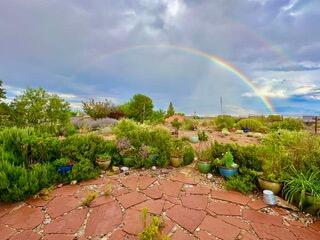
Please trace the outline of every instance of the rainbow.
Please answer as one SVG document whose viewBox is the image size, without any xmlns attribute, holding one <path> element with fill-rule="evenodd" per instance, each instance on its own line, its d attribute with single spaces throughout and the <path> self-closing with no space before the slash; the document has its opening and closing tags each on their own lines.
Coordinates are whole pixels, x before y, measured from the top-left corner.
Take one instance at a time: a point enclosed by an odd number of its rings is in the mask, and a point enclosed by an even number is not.
<svg viewBox="0 0 320 240">
<path fill-rule="evenodd" d="M 100 61 L 107 57 L 124 52 L 131 50 L 140 49 L 153 48 L 157 48 L 172 49 L 181 51 L 196 55 L 207 59 L 214 63 L 233 74 L 243 81 L 250 89 L 254 91 L 254 92 L 262 101 L 269 112 L 271 114 L 275 112 L 275 110 L 269 98 L 261 95 L 251 79 L 247 76 L 239 69 L 230 63 L 223 59 L 217 56 L 201 51 L 197 49 L 181 46 L 168 44 L 159 44 L 155 45 L 138 45 L 124 48 L 115 50 L 109 53 L 102 55 L 95 60 Z"/>
</svg>

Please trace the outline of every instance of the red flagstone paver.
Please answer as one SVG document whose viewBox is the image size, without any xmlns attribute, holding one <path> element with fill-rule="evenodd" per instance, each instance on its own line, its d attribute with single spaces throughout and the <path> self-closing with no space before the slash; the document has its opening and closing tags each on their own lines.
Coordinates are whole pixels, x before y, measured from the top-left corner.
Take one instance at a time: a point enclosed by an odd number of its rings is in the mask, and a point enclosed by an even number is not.
<svg viewBox="0 0 320 240">
<path fill-rule="evenodd" d="M 123 229 L 125 232 L 133 235 L 137 235 L 138 233 L 142 232 L 144 228 L 144 224 L 141 216 L 141 212 L 137 210 L 133 209 L 128 209 L 124 217 L 123 224 L 124 224 Z"/>
<path fill-rule="evenodd" d="M 219 191 L 215 190 L 211 192 L 211 195 L 213 198 L 222 200 L 237 203 L 242 205 L 246 205 L 250 200 L 248 197 L 240 193 L 232 191 L 229 192 L 225 191 Z"/>
<path fill-rule="evenodd" d="M 320 232 L 312 230 L 311 228 L 303 228 L 292 226 L 291 226 L 287 228 L 300 240 L 319 240 L 320 238 Z"/>
<path fill-rule="evenodd" d="M 133 207 L 136 209 L 140 211 L 144 208 L 147 208 L 149 213 L 156 214 L 156 215 L 160 215 L 162 212 L 164 205 L 165 200 L 148 200 L 146 201 L 141 203 Z"/>
<path fill-rule="evenodd" d="M 162 198 L 163 194 L 161 190 L 160 192 L 159 186 L 153 186 L 151 187 L 150 187 L 143 191 L 145 195 L 146 194 L 149 197 L 154 199 L 158 199 Z"/>
<path fill-rule="evenodd" d="M 20 206 L 23 203 L 9 203 L 3 204 L 5 203 L 0 203 L 0 218 L 2 217 L 14 209 Z"/>
<path fill-rule="evenodd" d="M 93 200 L 90 206 L 91 207 L 96 207 L 101 205 L 106 204 L 113 201 L 113 198 L 111 196 L 105 197 L 107 196 L 100 196 Z"/>
<path fill-rule="evenodd" d="M 167 234 L 165 235 L 169 234 L 175 225 L 175 221 L 174 223 L 170 218 L 166 217 L 163 217 L 165 227 L 164 225 L 164 228 L 162 230 L 162 234 Z"/>
<path fill-rule="evenodd" d="M 248 220 L 254 223 L 259 223 L 272 225 L 283 226 L 282 222 L 282 218 L 278 216 L 275 216 L 264 213 L 259 212 L 252 210 L 245 209 L 243 212 L 243 215 L 244 219 Z"/>
<path fill-rule="evenodd" d="M 43 222 L 44 218 L 44 214 L 42 212 L 40 208 L 33 208 L 26 206 L 22 206 L 22 207 L 11 212 L 0 219 L 0 224 L 6 224 L 16 229 L 22 229 L 27 230 L 32 229 L 36 227 Z"/>
<path fill-rule="evenodd" d="M 120 229 L 119 229 L 115 231 L 110 235 L 109 240 L 120 240 L 125 239 L 126 233 Z"/>
<path fill-rule="evenodd" d="M 178 197 L 180 192 L 183 185 L 183 183 L 179 182 L 175 182 L 168 180 L 161 180 L 160 183 L 160 191 L 161 191 L 165 194 L 169 196 L 176 197 Z"/>
<path fill-rule="evenodd" d="M 148 188 L 148 186 L 149 186 L 154 183 L 157 179 L 153 177 L 147 176 L 140 176 L 139 178 L 138 185 L 139 189 L 144 190 Z"/>
<path fill-rule="evenodd" d="M 124 195 L 122 194 L 126 194 L 132 192 L 128 189 L 124 187 L 120 187 L 112 190 L 112 195 L 116 197 L 119 196 Z"/>
<path fill-rule="evenodd" d="M 90 216 L 89 216 L 85 231 L 85 236 L 99 236 L 102 234 L 106 234 L 112 231 L 121 223 L 122 219 L 122 214 L 120 206 L 114 201 L 107 204 L 94 208 Z"/>
<path fill-rule="evenodd" d="M 171 240 L 194 240 L 194 238 L 188 234 L 183 231 L 184 230 L 178 229 L 177 230 L 173 235 L 172 234 Z"/>
<path fill-rule="evenodd" d="M 239 216 L 241 215 L 241 210 L 240 206 L 232 203 L 226 202 L 212 202 L 208 204 L 207 208 L 210 212 L 214 212 L 216 214 L 220 215 Z"/>
<path fill-rule="evenodd" d="M 172 207 L 176 205 L 168 201 L 165 201 L 163 209 L 165 212 L 168 208 L 169 209 Z"/>
<path fill-rule="evenodd" d="M 126 187 L 132 190 L 136 190 L 136 189 L 138 185 L 139 177 L 137 176 L 128 176 L 130 177 L 120 178 L 121 183 Z"/>
<path fill-rule="evenodd" d="M 193 179 L 189 177 L 188 177 L 184 174 L 180 173 L 176 173 L 178 174 L 175 174 L 171 176 L 170 177 L 169 179 L 173 181 L 175 181 L 182 182 L 182 183 L 194 185 L 198 183 Z"/>
<path fill-rule="evenodd" d="M 252 226 L 259 238 L 264 239 L 273 239 L 277 240 L 278 239 L 289 240 L 293 240 L 297 239 L 295 235 L 287 229 L 283 227 L 282 228 L 277 226 L 259 223 L 253 223 Z"/>
<path fill-rule="evenodd" d="M 182 205 L 184 205 L 186 207 L 199 210 L 205 210 L 207 206 L 208 202 L 208 197 L 204 195 L 191 195 L 189 196 L 185 196 L 181 197 Z"/>
<path fill-rule="evenodd" d="M 216 237 L 212 235 L 211 236 L 208 232 L 201 230 L 196 232 L 195 231 L 195 236 L 199 238 L 199 240 L 216 240 Z"/>
<path fill-rule="evenodd" d="M 251 233 L 245 232 L 247 231 L 242 231 L 240 235 L 240 239 L 243 240 L 257 240 L 260 239 Z"/>
<path fill-rule="evenodd" d="M 42 240 L 74 240 L 74 236 L 70 234 L 49 234 L 45 236 Z"/>
<path fill-rule="evenodd" d="M 50 196 L 71 196 L 75 195 L 76 192 L 79 191 L 80 187 L 79 185 L 65 185 L 65 186 L 58 188 L 54 189 L 50 194 Z"/>
<path fill-rule="evenodd" d="M 102 177 L 104 178 L 91 179 L 86 181 L 80 182 L 80 186 L 83 187 L 81 186 L 97 185 L 102 185 L 109 181 L 109 182 L 113 180 L 110 177 L 106 178 Z"/>
<path fill-rule="evenodd" d="M 0 225 L 0 235 L 2 239 L 6 240 L 8 239 L 16 233 L 17 232 L 9 227 L 2 225 Z"/>
<path fill-rule="evenodd" d="M 200 225 L 205 216 L 205 212 L 197 210 L 186 208 L 180 205 L 177 205 L 166 211 L 167 216 L 184 228 L 192 233 L 194 232 L 196 228 Z"/>
<path fill-rule="evenodd" d="M 268 205 L 263 202 L 263 200 L 259 199 L 254 200 L 256 201 L 251 200 L 253 201 L 249 201 L 248 206 L 253 209 L 255 210 L 259 210 L 268 206 Z"/>
<path fill-rule="evenodd" d="M 199 225 L 200 229 L 204 230 L 219 238 L 226 240 L 233 240 L 239 235 L 240 231 L 240 229 L 221 220 L 207 215 L 204 219 L 200 226 Z"/>
<path fill-rule="evenodd" d="M 81 204 L 80 200 L 72 196 L 60 196 L 55 198 L 47 205 L 48 209 L 48 214 L 52 217 L 50 218 L 55 218 L 76 208 L 81 205 Z"/>
<path fill-rule="evenodd" d="M 309 226 L 314 229 L 316 231 L 320 232 L 320 220 L 316 221 Z"/>
<path fill-rule="evenodd" d="M 251 229 L 250 224 L 246 223 L 245 221 L 240 218 L 229 216 L 218 216 L 216 217 L 224 221 L 225 222 L 237 227 L 241 229 L 248 230 L 250 230 Z"/>
<path fill-rule="evenodd" d="M 180 205 L 181 204 L 181 200 L 180 199 L 176 197 L 168 196 L 165 195 L 163 198 L 164 199 L 167 201 L 168 201 L 176 205 Z"/>
<path fill-rule="evenodd" d="M 51 222 L 51 223 L 45 226 L 44 231 L 46 233 L 63 233 L 68 234 L 66 233 L 72 234 L 76 233 L 79 229 L 83 223 L 88 211 L 87 207 L 82 209 L 77 209 L 67 214 L 57 218 Z"/>
<path fill-rule="evenodd" d="M 36 198 L 29 198 L 27 201 L 26 199 L 26 203 L 32 206 L 39 207 L 43 207 L 47 205 L 55 196 L 54 195 L 50 195 L 48 199 Z"/>
<path fill-rule="evenodd" d="M 210 189 L 209 187 L 197 186 L 192 186 L 194 187 L 189 187 L 185 189 L 186 193 L 194 194 L 205 195 L 209 194 L 211 190 Z"/>
<path fill-rule="evenodd" d="M 125 194 L 118 197 L 117 198 L 117 199 L 124 208 L 128 208 L 132 206 L 136 205 L 147 200 L 147 197 L 141 193 L 135 192 L 130 192 L 132 193 Z"/>
<path fill-rule="evenodd" d="M 17 234 L 10 238 L 10 240 L 39 240 L 41 237 L 42 236 L 37 233 L 36 233 L 31 230 L 28 230 Z"/>
</svg>

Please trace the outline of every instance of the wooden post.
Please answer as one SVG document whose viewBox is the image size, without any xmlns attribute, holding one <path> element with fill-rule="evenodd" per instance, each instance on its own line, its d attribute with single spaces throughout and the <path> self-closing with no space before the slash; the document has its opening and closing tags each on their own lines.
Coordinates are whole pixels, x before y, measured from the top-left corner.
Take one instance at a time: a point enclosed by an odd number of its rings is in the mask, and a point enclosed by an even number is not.
<svg viewBox="0 0 320 240">
<path fill-rule="evenodd" d="M 315 134 L 317 134 L 318 124 L 318 116 L 316 116 L 315 119 Z"/>
</svg>

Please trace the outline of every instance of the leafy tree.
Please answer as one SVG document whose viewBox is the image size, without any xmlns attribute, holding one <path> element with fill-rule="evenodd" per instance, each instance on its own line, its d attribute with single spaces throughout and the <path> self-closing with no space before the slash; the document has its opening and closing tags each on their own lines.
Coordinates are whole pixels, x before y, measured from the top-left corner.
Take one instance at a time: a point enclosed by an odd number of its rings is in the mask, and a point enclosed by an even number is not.
<svg viewBox="0 0 320 240">
<path fill-rule="evenodd" d="M 0 102 L 2 102 L 5 98 L 6 100 L 6 92 L 3 86 L 3 82 L 4 81 L 0 80 Z"/>
<path fill-rule="evenodd" d="M 90 100 L 86 102 L 82 102 L 82 106 L 85 113 L 94 119 L 104 118 L 108 116 L 115 107 L 111 101 L 106 99 L 105 101 L 96 102 L 94 99 L 88 99 Z"/>
<path fill-rule="evenodd" d="M 4 102 L 4 99 L 6 99 L 6 92 L 3 86 L 3 82 L 4 81 L 0 80 L 0 125 L 3 126 L 8 126 L 10 124 L 9 120 L 10 112 L 10 108 L 7 103 Z"/>
<path fill-rule="evenodd" d="M 168 107 L 166 117 L 169 117 L 174 115 L 175 114 L 175 110 L 172 102 L 171 101 Z"/>
<path fill-rule="evenodd" d="M 69 104 L 57 95 L 48 93 L 42 88 L 32 89 L 34 88 L 27 88 L 22 95 L 15 97 L 10 106 L 12 110 L 11 114 L 11 118 L 14 123 L 18 126 L 23 127 L 30 126 L 47 130 L 53 133 L 57 133 L 64 127 L 70 125 L 70 108 Z"/>
<path fill-rule="evenodd" d="M 129 101 L 128 106 L 128 116 L 133 119 L 139 122 L 143 122 L 144 120 L 149 119 L 153 112 L 153 103 L 151 98 L 142 94 L 137 94 L 133 96 L 133 98 Z"/>
</svg>

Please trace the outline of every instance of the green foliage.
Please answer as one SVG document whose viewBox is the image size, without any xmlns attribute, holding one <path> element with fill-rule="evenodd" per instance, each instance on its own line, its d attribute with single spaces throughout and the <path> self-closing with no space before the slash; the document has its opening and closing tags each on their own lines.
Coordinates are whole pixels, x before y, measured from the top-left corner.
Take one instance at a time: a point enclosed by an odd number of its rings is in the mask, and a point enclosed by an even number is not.
<svg viewBox="0 0 320 240">
<path fill-rule="evenodd" d="M 6 92 L 4 88 L 3 87 L 3 82 L 4 81 L 0 80 L 0 102 L 4 100 L 5 98 L 6 100 Z"/>
<path fill-rule="evenodd" d="M 153 112 L 153 104 L 152 99 L 142 94 L 135 94 L 132 99 L 129 101 L 127 109 L 129 118 L 131 118 L 139 122 L 144 122 L 144 120 L 146 120 L 150 118 Z"/>
<path fill-rule="evenodd" d="M 215 116 L 214 123 L 215 127 L 219 130 L 225 129 L 223 128 L 229 129 L 233 128 L 236 122 L 236 119 L 234 117 L 227 115 L 220 115 L 216 117 Z"/>
<path fill-rule="evenodd" d="M 28 169 L 24 167 L 20 166 L 15 166 L 11 164 L 6 160 L 2 160 L 0 163 L 0 201 L 8 202 L 15 201 L 21 201 L 35 194 L 43 188 L 48 187 L 54 183 L 56 177 L 54 169 L 50 164 L 35 164 L 32 168 Z"/>
<path fill-rule="evenodd" d="M 234 125 L 239 129 L 247 128 L 251 130 L 249 131 L 256 132 L 266 132 L 267 128 L 267 127 L 262 124 L 262 122 L 256 119 L 252 118 L 247 118 L 249 119 L 243 119 L 236 123 L 238 124 Z"/>
<path fill-rule="evenodd" d="M 47 93 L 44 89 L 40 88 L 36 89 L 29 88 L 24 91 L 23 94 L 14 98 L 10 105 L 12 110 L 11 113 L 11 119 L 17 126 L 22 127 L 34 127 L 44 131 L 57 134 L 61 128 L 70 122 L 70 110 L 69 103 L 66 102 L 57 95 Z"/>
<path fill-rule="evenodd" d="M 189 143 L 188 145 L 184 147 L 183 152 L 183 165 L 187 165 L 191 164 L 194 160 L 195 156 L 195 152 L 191 145 Z"/>
<path fill-rule="evenodd" d="M 295 131 L 299 131 L 304 129 L 304 125 L 302 120 L 301 119 L 291 118 L 286 118 L 281 121 L 275 122 L 271 124 L 270 129 L 274 130 L 287 129 L 285 130 Z"/>
<path fill-rule="evenodd" d="M 160 109 L 161 110 L 153 111 L 153 112 L 149 118 L 148 121 L 151 124 L 155 124 L 153 125 L 164 123 L 165 117 L 165 113 L 164 111 Z"/>
<path fill-rule="evenodd" d="M 234 190 L 240 192 L 244 194 L 247 194 L 251 192 L 256 189 L 256 180 L 257 176 L 256 172 L 253 171 L 245 168 L 240 168 L 240 174 L 233 176 L 227 179 L 226 184 L 226 188 L 229 190 Z"/>
<path fill-rule="evenodd" d="M 178 119 L 174 119 L 171 123 L 172 127 L 176 129 L 177 130 L 179 130 L 182 125 L 182 124 Z"/>
<path fill-rule="evenodd" d="M 84 158 L 89 160 L 93 162 L 96 160 L 98 154 L 105 153 L 105 152 L 114 151 L 114 145 L 109 141 L 104 140 L 103 138 L 94 134 L 89 134 L 87 135 L 73 135 L 64 139 L 62 143 L 61 150 L 62 155 L 74 161 L 79 161 Z"/>
<path fill-rule="evenodd" d="M 175 114 L 175 110 L 172 102 L 170 102 L 170 103 L 167 110 L 166 115 L 166 117 L 169 117 L 174 115 Z"/>
<path fill-rule="evenodd" d="M 285 182 L 283 191 L 285 199 L 287 199 L 290 203 L 297 202 L 298 206 L 302 209 L 304 208 L 306 195 L 314 196 L 316 199 L 320 199 L 320 170 L 316 169 L 310 169 L 305 172 L 298 171 L 295 167 L 290 167 L 290 170 L 285 179 L 284 184 Z"/>
<path fill-rule="evenodd" d="M 274 122 L 282 121 L 282 116 L 280 115 L 269 115 L 268 117 L 267 115 L 266 121 L 271 123 Z"/>
<path fill-rule="evenodd" d="M 82 202 L 82 205 L 88 207 L 90 207 L 91 203 L 98 197 L 98 194 L 95 192 L 91 192 L 87 194 L 85 198 Z"/>
<path fill-rule="evenodd" d="M 72 180 L 78 180 L 76 181 L 87 180 L 99 176 L 99 168 L 95 167 L 93 163 L 88 159 L 82 158 L 79 162 L 75 163 L 73 167 L 71 172 Z"/>
<path fill-rule="evenodd" d="M 227 151 L 220 160 L 218 157 L 214 162 L 215 165 L 219 166 L 223 166 L 229 168 L 239 167 L 238 166 L 238 165 L 234 163 L 234 159 L 232 153 L 229 151 Z"/>
<path fill-rule="evenodd" d="M 185 119 L 185 122 L 184 120 L 182 128 L 185 130 L 195 131 L 197 128 L 197 126 L 196 121 L 189 119 Z"/>
<path fill-rule="evenodd" d="M 86 102 L 82 102 L 82 107 L 84 112 L 92 118 L 95 119 L 104 118 L 108 116 L 115 107 L 110 100 L 106 99 L 105 101 L 99 101 L 101 102 L 96 101 L 93 99 L 88 99 L 90 100 Z"/>
<path fill-rule="evenodd" d="M 207 141 L 208 140 L 208 136 L 205 131 L 199 131 L 198 133 L 198 137 L 199 141 Z"/>
</svg>

